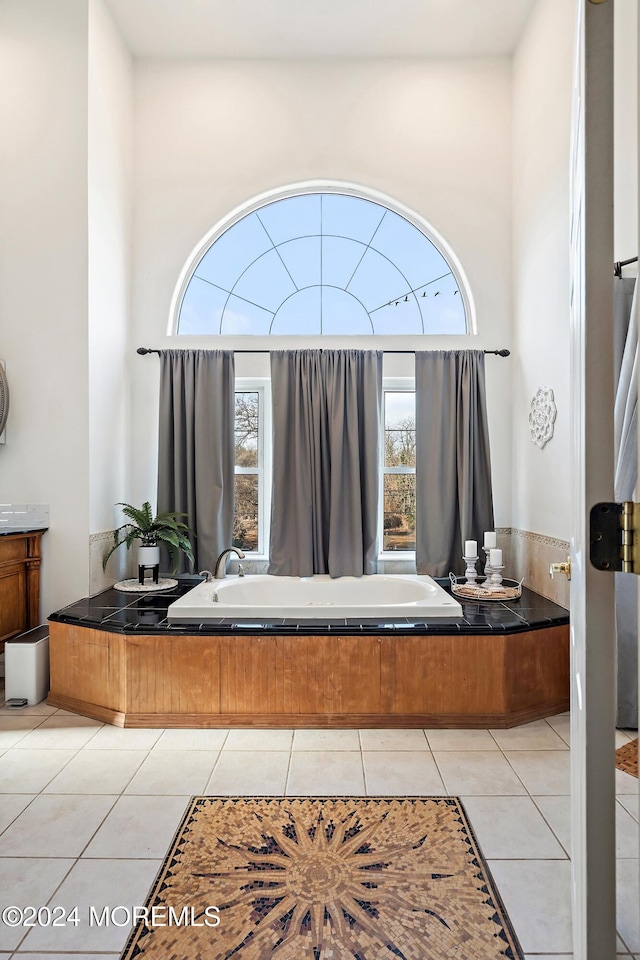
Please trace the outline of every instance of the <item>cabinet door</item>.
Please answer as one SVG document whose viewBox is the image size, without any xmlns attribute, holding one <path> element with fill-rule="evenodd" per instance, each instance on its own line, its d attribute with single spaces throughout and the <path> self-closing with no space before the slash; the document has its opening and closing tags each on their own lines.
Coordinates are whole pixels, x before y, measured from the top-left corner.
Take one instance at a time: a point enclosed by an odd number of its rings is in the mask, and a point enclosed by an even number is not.
<svg viewBox="0 0 640 960">
<path fill-rule="evenodd" d="M 27 629 L 27 579 L 25 566 L 15 566 L 8 566 L 0 569 L 0 643 L 9 638 Z"/>
</svg>

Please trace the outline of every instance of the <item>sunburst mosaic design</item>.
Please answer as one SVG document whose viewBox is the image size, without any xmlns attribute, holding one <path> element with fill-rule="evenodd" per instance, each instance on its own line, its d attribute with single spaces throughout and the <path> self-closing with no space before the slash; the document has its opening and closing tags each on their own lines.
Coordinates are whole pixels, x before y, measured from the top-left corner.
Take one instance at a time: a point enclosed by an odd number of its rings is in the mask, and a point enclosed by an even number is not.
<svg viewBox="0 0 640 960">
<path fill-rule="evenodd" d="M 638 778 L 638 738 L 637 738 L 623 745 L 616 750 L 616 767 L 626 773 L 637 778 Z"/>
<path fill-rule="evenodd" d="M 477 960 L 522 959 L 523 955 L 459 798 L 196 798 L 192 800 L 149 895 L 147 906 L 164 913 L 172 906 L 177 917 L 186 906 L 192 919 L 182 926 L 137 925 L 130 937 L 121 960 L 268 960 Z M 205 925 L 206 907 L 219 907 L 219 926 Z"/>
</svg>

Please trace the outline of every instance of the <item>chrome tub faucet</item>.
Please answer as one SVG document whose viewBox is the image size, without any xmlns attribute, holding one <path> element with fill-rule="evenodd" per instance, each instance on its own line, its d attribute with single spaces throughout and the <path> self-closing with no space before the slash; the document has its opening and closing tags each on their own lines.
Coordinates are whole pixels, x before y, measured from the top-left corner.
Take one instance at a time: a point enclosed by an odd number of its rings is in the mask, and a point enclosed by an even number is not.
<svg viewBox="0 0 640 960">
<path fill-rule="evenodd" d="M 226 577 L 226 569 L 227 557 L 234 552 L 240 559 L 244 559 L 245 555 L 240 548 L 233 547 L 223 550 L 216 561 L 215 568 L 214 579 L 222 579 Z"/>
</svg>

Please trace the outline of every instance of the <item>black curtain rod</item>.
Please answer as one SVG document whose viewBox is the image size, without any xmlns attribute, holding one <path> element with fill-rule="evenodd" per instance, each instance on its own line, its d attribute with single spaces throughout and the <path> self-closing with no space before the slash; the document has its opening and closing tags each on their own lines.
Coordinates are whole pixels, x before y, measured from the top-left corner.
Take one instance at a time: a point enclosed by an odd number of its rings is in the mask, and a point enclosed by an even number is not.
<svg viewBox="0 0 640 960">
<path fill-rule="evenodd" d="M 638 256 L 623 260 L 614 262 L 614 275 L 619 278 L 621 278 L 622 272 L 622 268 L 627 265 L 638 262 Z"/>
<path fill-rule="evenodd" d="M 273 351 L 263 349 L 258 350 L 252 349 L 239 349 L 233 351 L 234 353 L 245 354 L 258 354 L 269 353 Z M 154 354 L 160 355 L 162 351 L 153 348 L 139 347 L 136 352 L 141 355 Z M 510 351 L 507 349 L 501 349 L 497 350 L 483 350 L 484 354 L 491 354 L 506 357 L 510 356 Z M 416 350 L 384 350 L 383 353 L 400 354 L 415 354 Z"/>
</svg>

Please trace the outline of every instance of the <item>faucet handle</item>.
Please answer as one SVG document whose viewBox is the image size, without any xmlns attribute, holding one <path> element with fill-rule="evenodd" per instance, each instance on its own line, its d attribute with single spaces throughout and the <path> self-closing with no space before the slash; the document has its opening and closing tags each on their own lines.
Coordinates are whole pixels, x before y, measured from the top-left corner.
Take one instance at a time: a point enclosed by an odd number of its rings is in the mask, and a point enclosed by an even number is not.
<svg viewBox="0 0 640 960">
<path fill-rule="evenodd" d="M 211 571 L 207 570 L 203 570 L 199 572 L 199 576 L 200 576 L 205 578 L 207 583 L 212 581 L 214 579 L 212 574 Z"/>
<path fill-rule="evenodd" d="M 244 577 L 245 573 L 243 565 L 240 563 L 238 563 L 238 576 L 240 577 Z"/>
</svg>

